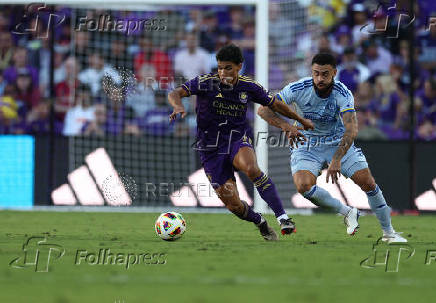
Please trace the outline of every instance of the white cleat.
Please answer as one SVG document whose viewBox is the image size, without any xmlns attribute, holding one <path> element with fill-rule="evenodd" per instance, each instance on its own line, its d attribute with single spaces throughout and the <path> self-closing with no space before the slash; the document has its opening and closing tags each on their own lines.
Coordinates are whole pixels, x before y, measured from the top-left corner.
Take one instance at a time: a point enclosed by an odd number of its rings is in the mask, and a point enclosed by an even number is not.
<svg viewBox="0 0 436 303">
<path fill-rule="evenodd" d="M 359 227 L 358 221 L 360 214 L 357 208 L 352 208 L 347 214 L 344 218 L 344 222 L 347 227 L 347 233 L 352 236 L 353 235 L 356 233 L 360 226 Z"/>
<path fill-rule="evenodd" d="M 388 244 L 393 243 L 406 243 L 408 242 L 407 239 L 406 239 L 399 235 L 403 233 L 400 232 L 396 232 L 394 231 L 390 233 L 384 233 L 382 239 L 383 242 L 387 242 Z"/>
</svg>

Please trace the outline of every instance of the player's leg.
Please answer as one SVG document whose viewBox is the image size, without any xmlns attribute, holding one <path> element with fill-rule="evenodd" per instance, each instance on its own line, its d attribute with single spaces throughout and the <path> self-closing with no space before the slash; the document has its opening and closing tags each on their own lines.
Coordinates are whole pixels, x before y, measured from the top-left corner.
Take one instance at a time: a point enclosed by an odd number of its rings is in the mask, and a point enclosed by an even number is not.
<svg viewBox="0 0 436 303">
<path fill-rule="evenodd" d="M 334 210 L 334 211 L 343 215 L 347 215 L 351 208 L 343 204 L 338 200 L 330 195 L 330 193 L 321 187 L 316 185 L 316 180 L 323 163 L 321 159 L 317 156 L 315 151 L 311 151 L 300 149 L 299 150 L 293 151 L 291 157 L 291 168 L 293 176 L 293 180 L 298 192 L 317 206 Z"/>
<path fill-rule="evenodd" d="M 255 153 L 252 147 L 244 146 L 239 148 L 233 159 L 233 166 L 238 170 L 243 172 L 254 184 L 261 198 L 266 201 L 266 202 L 273 211 L 281 227 L 282 234 L 291 234 L 295 229 L 295 224 L 286 214 L 281 200 L 278 195 L 277 191 L 274 184 L 270 178 L 259 169 L 257 162 Z"/>
<path fill-rule="evenodd" d="M 259 229 L 261 233 L 265 240 L 277 240 L 278 238 L 276 234 L 273 229 L 269 227 L 266 221 L 261 214 L 254 212 L 252 208 L 244 201 L 239 199 L 239 194 L 237 188 L 236 183 L 233 179 L 229 179 L 226 183 L 216 188 L 215 190 L 218 196 L 225 205 L 227 209 L 237 216 L 241 219 L 246 221 L 253 222 Z"/>
<path fill-rule="evenodd" d="M 367 195 L 369 204 L 372 210 L 375 214 L 381 226 L 384 235 L 383 240 L 391 243 L 394 242 L 407 242 L 407 240 L 403 238 L 397 233 L 395 232 L 391 222 L 391 208 L 387 204 L 383 194 L 381 190 L 375 181 L 368 167 L 355 172 L 351 178 Z"/>
<path fill-rule="evenodd" d="M 407 242 L 407 240 L 398 235 L 394 230 L 391 223 L 390 208 L 387 204 L 382 192 L 376 183 L 368 167 L 367 161 L 360 148 L 353 145 L 344 157 L 341 164 L 342 168 L 342 174 L 347 177 L 350 177 L 367 195 L 369 204 L 372 210 L 375 214 L 382 228 L 384 235 L 387 235 L 389 239 L 386 241 L 393 242 Z"/>
</svg>

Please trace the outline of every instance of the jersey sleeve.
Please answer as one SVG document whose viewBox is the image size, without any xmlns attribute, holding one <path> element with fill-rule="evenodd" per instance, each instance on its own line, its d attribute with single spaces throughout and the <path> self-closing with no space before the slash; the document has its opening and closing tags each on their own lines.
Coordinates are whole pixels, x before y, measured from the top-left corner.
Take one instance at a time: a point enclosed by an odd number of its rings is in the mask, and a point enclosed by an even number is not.
<svg viewBox="0 0 436 303">
<path fill-rule="evenodd" d="M 253 102 L 260 104 L 264 106 L 270 106 L 274 101 L 274 96 L 267 91 L 264 87 L 259 84 L 255 83 L 255 85 L 253 82 L 253 88 L 254 86 L 253 93 Z"/>
<path fill-rule="evenodd" d="M 294 84 L 292 83 L 290 83 L 281 90 L 276 96 L 277 99 L 282 102 L 286 104 L 291 105 L 292 103 L 297 101 L 296 94 L 296 92 L 290 87 Z"/>
<path fill-rule="evenodd" d="M 188 81 L 181 85 L 182 88 L 186 91 L 187 91 L 189 96 L 193 95 L 197 95 L 199 91 L 199 77 L 196 77 Z"/>
<path fill-rule="evenodd" d="M 354 103 L 354 98 L 351 92 L 349 91 L 347 91 L 345 95 L 340 97 L 338 103 L 340 114 L 342 115 L 347 112 L 355 112 Z"/>
</svg>

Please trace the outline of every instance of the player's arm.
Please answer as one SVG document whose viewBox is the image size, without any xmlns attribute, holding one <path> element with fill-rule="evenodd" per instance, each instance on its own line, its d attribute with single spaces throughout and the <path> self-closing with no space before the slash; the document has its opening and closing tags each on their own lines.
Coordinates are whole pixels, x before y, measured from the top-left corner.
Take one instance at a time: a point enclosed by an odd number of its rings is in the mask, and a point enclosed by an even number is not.
<svg viewBox="0 0 436 303">
<path fill-rule="evenodd" d="M 181 100 L 184 97 L 188 97 L 189 95 L 188 91 L 181 87 L 177 87 L 172 91 L 168 94 L 168 100 L 170 104 L 173 108 L 173 112 L 171 113 L 169 117 L 170 121 L 172 121 L 176 119 L 178 114 L 181 114 L 181 118 L 183 118 L 186 116 L 186 112 Z"/>
<path fill-rule="evenodd" d="M 314 128 L 314 126 L 311 120 L 303 118 L 304 117 L 299 116 L 296 112 L 291 109 L 291 107 L 284 103 L 279 101 L 275 96 L 273 101 L 272 104 L 268 106 L 271 110 L 291 119 L 295 120 L 302 124 L 305 130 L 315 129 Z"/>
<path fill-rule="evenodd" d="M 352 145 L 357 135 L 358 131 L 358 126 L 356 114 L 354 110 L 345 112 L 342 117 L 345 128 L 345 132 L 336 151 L 328 168 L 326 180 L 328 184 L 330 176 L 332 180 L 332 183 L 336 183 L 340 174 L 341 166 L 341 160 L 346 153 Z"/>
<path fill-rule="evenodd" d="M 259 106 L 258 113 L 261 118 L 268 122 L 268 124 L 272 125 L 280 129 L 285 132 L 288 138 L 291 145 L 297 144 L 298 142 L 305 141 L 305 136 L 298 130 L 302 130 L 304 128 L 296 127 L 292 126 L 285 120 L 276 114 L 270 107 L 266 106 Z M 295 112 L 295 115 L 299 116 Z"/>
</svg>

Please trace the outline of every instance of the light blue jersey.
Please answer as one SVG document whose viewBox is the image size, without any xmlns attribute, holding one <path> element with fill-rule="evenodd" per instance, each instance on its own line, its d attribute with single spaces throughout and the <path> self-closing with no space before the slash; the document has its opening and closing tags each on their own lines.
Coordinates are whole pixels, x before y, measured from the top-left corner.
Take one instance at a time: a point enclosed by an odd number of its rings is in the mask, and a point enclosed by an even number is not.
<svg viewBox="0 0 436 303">
<path fill-rule="evenodd" d="M 324 99 L 319 97 L 315 91 L 313 81 L 311 77 L 307 77 L 295 82 L 291 83 L 281 90 L 277 97 L 278 99 L 291 106 L 297 104 L 297 110 L 304 118 L 309 119 L 314 123 L 314 130 L 308 131 L 302 131 L 308 140 L 305 144 L 301 144 L 296 148 L 291 148 L 291 163 L 292 175 L 301 170 L 307 170 L 318 176 L 322 167 L 325 162 L 330 163 L 333 156 L 343 136 L 345 129 L 342 118 L 342 114 L 346 112 L 354 112 L 354 99 L 352 94 L 343 83 L 336 81 L 329 97 Z M 351 177 L 357 171 L 368 167 L 365 157 L 360 149 L 353 144 L 341 160 L 341 173 L 347 177 Z"/>
<path fill-rule="evenodd" d="M 307 119 L 311 119 L 315 126 L 315 129 L 311 131 L 303 131 L 304 135 L 309 138 L 314 136 L 337 137 L 341 138 L 345 130 L 341 115 L 346 112 L 355 111 L 354 106 L 354 99 L 352 94 L 344 84 L 338 81 L 335 82 L 333 89 L 329 97 L 325 99 L 320 98 L 316 93 L 314 87 L 312 77 L 307 77 L 295 82 L 291 83 L 284 87 L 277 96 L 278 99 L 289 105 L 294 103 L 298 106 L 299 112 Z"/>
</svg>

